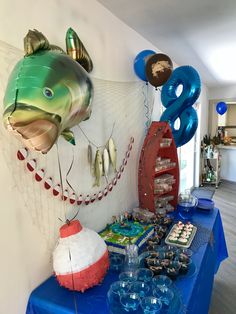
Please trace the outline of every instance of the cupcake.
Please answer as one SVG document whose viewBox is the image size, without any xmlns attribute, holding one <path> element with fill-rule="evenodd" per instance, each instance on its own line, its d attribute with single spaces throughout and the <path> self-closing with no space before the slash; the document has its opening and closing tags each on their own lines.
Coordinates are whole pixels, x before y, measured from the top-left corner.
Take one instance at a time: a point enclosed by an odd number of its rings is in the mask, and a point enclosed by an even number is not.
<svg viewBox="0 0 236 314">
<path fill-rule="evenodd" d="M 168 240 L 173 243 L 176 243 L 178 240 L 178 238 L 176 237 L 170 236 Z"/>
<path fill-rule="evenodd" d="M 182 237 L 178 239 L 178 242 L 181 244 L 187 244 L 188 240 L 186 238 Z"/>
</svg>

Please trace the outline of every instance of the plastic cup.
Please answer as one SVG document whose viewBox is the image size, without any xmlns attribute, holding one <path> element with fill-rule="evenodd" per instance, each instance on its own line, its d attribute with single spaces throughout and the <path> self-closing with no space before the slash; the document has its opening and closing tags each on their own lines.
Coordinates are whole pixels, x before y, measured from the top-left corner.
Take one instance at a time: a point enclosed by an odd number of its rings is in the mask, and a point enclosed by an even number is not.
<svg viewBox="0 0 236 314">
<path fill-rule="evenodd" d="M 128 272 L 124 272 L 120 273 L 119 278 L 121 281 L 132 282 L 136 281 L 137 279 L 137 275 L 136 271 L 126 271 Z"/>
<path fill-rule="evenodd" d="M 117 281 L 112 284 L 111 285 L 109 290 L 107 294 L 107 299 L 110 312 L 110 313 L 119 314 L 120 312 L 120 305 L 121 307 L 120 300 L 120 296 L 127 293 L 128 292 L 130 287 L 128 282 L 121 281 Z"/>
<path fill-rule="evenodd" d="M 146 297 L 142 299 L 141 304 L 142 309 L 144 314 L 157 314 L 161 313 L 162 303 L 156 297 L 150 296 L 151 297 Z"/>
<path fill-rule="evenodd" d="M 122 295 L 121 294 L 120 301 L 121 303 L 123 308 L 124 308 L 126 312 L 133 312 L 137 310 L 139 306 L 141 301 L 139 295 L 137 293 L 131 292 L 130 293 L 126 293 Z"/>
<path fill-rule="evenodd" d="M 166 288 L 171 286 L 172 285 L 172 281 L 168 276 L 162 275 L 157 275 L 159 276 L 155 276 L 152 280 L 152 285 L 154 290 L 157 287 L 166 287 Z"/>
<path fill-rule="evenodd" d="M 153 276 L 153 272 L 150 270 L 146 268 L 142 268 L 138 269 L 136 273 L 137 275 L 137 280 L 144 282 L 149 282 L 151 281 Z"/>
<path fill-rule="evenodd" d="M 137 281 L 130 284 L 130 292 L 134 292 L 138 294 L 140 298 L 142 298 L 148 296 L 150 291 L 150 287 L 147 283 L 139 281 Z"/>
<path fill-rule="evenodd" d="M 163 310 L 168 310 L 171 305 L 172 302 L 174 297 L 174 293 L 172 289 L 164 287 L 158 287 L 153 290 L 153 292 L 154 296 L 158 298 L 161 301 Z"/>
<path fill-rule="evenodd" d="M 110 269 L 114 271 L 118 271 L 117 272 L 121 271 L 123 266 L 124 260 L 124 258 L 117 254 L 112 254 L 114 255 L 111 255 L 109 259 L 110 263 Z"/>
</svg>

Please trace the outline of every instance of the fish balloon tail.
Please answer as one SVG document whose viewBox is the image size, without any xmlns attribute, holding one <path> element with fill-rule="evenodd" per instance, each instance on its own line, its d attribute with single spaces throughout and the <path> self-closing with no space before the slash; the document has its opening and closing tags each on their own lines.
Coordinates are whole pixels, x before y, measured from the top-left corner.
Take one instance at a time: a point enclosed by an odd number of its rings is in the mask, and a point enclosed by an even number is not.
<svg viewBox="0 0 236 314">
<path fill-rule="evenodd" d="M 79 38 L 76 32 L 71 28 L 70 27 L 67 31 L 66 36 L 66 43 L 67 53 L 71 58 L 79 63 L 87 72 L 91 72 L 93 68 L 93 63 L 87 51 L 82 42 Z"/>
</svg>

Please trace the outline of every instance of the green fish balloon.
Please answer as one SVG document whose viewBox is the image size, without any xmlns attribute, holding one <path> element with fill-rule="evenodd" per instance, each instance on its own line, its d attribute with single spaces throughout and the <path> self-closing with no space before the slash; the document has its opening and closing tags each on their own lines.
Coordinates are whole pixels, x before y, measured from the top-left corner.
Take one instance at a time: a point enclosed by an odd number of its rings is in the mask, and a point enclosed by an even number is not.
<svg viewBox="0 0 236 314">
<path fill-rule="evenodd" d="M 10 75 L 4 98 L 4 108 L 3 119 L 5 127 L 19 137 L 29 149 L 38 151 L 43 153 L 47 153 L 61 135 L 70 143 L 75 144 L 74 134 L 70 129 L 81 122 L 88 119 L 91 114 L 91 106 L 93 95 L 93 86 L 88 74 L 92 70 L 93 66 L 92 62 L 85 48 L 75 32 L 71 28 L 67 30 L 66 38 L 67 54 L 60 48 L 50 44 L 44 35 L 36 30 L 28 32 L 24 40 L 25 53 L 25 57 L 18 62 Z"/>
</svg>

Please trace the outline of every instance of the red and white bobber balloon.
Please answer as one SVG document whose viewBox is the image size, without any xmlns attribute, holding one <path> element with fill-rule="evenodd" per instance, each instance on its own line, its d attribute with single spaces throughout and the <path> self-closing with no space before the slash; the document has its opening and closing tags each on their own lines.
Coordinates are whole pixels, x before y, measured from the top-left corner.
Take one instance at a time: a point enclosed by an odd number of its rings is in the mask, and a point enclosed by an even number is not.
<svg viewBox="0 0 236 314">
<path fill-rule="evenodd" d="M 53 266 L 57 279 L 61 286 L 63 286 L 71 290 L 84 291 L 89 288 L 100 283 L 103 279 L 108 269 L 109 265 L 108 249 L 103 239 L 94 231 L 81 226 L 80 222 L 77 219 L 67 224 L 63 225 L 60 229 L 60 237 L 58 246 L 55 249 L 53 255 Z"/>
</svg>

